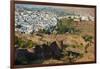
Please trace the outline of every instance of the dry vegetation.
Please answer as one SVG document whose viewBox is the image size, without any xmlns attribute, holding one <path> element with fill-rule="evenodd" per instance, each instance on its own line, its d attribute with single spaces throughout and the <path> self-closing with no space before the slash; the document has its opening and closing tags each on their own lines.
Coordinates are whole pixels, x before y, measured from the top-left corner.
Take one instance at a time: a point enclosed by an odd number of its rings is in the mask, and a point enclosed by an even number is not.
<svg viewBox="0 0 100 69">
<path fill-rule="evenodd" d="M 95 53 L 94 55 L 95 50 L 94 39 L 95 38 L 94 31 L 95 33 L 94 28 L 94 24 L 96 23 L 85 22 L 81 22 L 83 23 L 77 23 L 79 24 L 75 25 L 76 28 L 81 30 L 81 33 L 77 34 L 72 34 L 68 33 L 62 34 L 49 34 L 51 35 L 47 34 L 43 34 L 43 33 L 40 35 L 36 35 L 36 33 L 30 35 L 18 33 L 19 32 L 15 32 L 15 37 L 16 35 L 19 39 L 20 38 L 25 41 L 30 40 L 33 42 L 34 45 L 35 43 L 34 47 L 37 45 L 48 44 L 48 45 L 55 41 L 56 41 L 57 44 L 60 49 L 61 49 L 62 45 L 61 47 L 61 40 L 63 43 L 64 49 L 62 51 L 63 57 L 59 58 L 61 59 L 56 59 L 50 58 L 40 63 L 45 64 L 53 64 L 62 63 L 66 63 L 81 62 L 94 61 L 95 59 L 95 55 L 94 57 Z M 82 37 L 84 36 L 88 38 L 87 35 L 92 37 L 90 42 L 88 39 L 87 41 Z M 69 55 L 68 55 L 68 52 L 77 53 L 79 53 L 75 55 L 77 56 Z M 27 46 L 26 48 L 28 48 Z M 28 51 L 30 51 L 29 49 Z"/>
</svg>

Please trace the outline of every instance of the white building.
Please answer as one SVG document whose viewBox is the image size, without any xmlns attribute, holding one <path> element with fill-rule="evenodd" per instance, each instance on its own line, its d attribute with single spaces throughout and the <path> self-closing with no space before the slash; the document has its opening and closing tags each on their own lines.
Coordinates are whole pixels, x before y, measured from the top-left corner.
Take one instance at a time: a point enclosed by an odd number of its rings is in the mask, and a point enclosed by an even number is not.
<svg viewBox="0 0 100 69">
<path fill-rule="evenodd" d="M 16 28 L 15 31 L 17 31 L 27 34 L 33 33 L 31 32 L 35 31 L 39 31 L 39 29 L 44 29 L 48 27 L 48 28 L 52 26 L 55 26 L 57 23 L 56 15 L 52 14 L 48 12 L 49 13 L 46 13 L 42 11 L 43 12 L 39 11 L 40 12 L 36 11 L 29 11 L 25 10 L 22 12 L 16 11 L 15 20 L 15 25 L 18 26 L 16 25 L 21 25 L 21 28 Z"/>
<path fill-rule="evenodd" d="M 89 21 L 89 17 L 87 16 L 80 16 L 81 21 Z"/>
</svg>

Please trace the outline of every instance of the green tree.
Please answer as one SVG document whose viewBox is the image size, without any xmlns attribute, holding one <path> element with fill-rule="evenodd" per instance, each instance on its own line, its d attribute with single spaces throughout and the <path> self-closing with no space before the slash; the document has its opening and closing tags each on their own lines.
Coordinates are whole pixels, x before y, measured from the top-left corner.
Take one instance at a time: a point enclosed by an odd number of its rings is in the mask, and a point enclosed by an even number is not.
<svg viewBox="0 0 100 69">
<path fill-rule="evenodd" d="M 29 39 L 27 43 L 28 47 L 28 48 L 32 48 L 33 46 L 33 42 L 30 40 Z"/>
<path fill-rule="evenodd" d="M 84 37 L 83 35 L 83 39 L 87 42 L 87 41 L 92 42 L 93 37 L 89 35 L 85 35 Z"/>
<path fill-rule="evenodd" d="M 18 43 L 20 48 L 24 48 L 25 46 L 25 41 L 21 40 L 19 40 Z"/>
<path fill-rule="evenodd" d="M 71 33 L 74 29 L 73 23 L 73 19 L 69 18 L 69 19 L 64 18 L 59 20 L 58 19 L 57 28 L 58 33 L 64 34 L 63 33 L 67 32 Z"/>
</svg>

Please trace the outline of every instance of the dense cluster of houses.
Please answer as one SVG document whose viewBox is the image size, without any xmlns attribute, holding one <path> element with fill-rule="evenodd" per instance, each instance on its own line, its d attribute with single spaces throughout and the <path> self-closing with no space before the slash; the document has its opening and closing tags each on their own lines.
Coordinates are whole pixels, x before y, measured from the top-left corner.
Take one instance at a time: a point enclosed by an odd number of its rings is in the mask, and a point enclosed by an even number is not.
<svg viewBox="0 0 100 69">
<path fill-rule="evenodd" d="M 21 11 L 17 10 L 15 12 L 15 28 L 16 26 L 15 31 L 18 31 L 24 33 L 29 34 L 33 32 L 39 31 L 41 29 L 47 29 L 53 26 L 56 26 L 57 22 L 57 16 L 56 15 L 49 12 L 41 11 L 30 11 L 26 10 L 28 11 L 24 10 L 19 10 Z M 16 27 L 19 26 L 21 27 Z"/>
</svg>

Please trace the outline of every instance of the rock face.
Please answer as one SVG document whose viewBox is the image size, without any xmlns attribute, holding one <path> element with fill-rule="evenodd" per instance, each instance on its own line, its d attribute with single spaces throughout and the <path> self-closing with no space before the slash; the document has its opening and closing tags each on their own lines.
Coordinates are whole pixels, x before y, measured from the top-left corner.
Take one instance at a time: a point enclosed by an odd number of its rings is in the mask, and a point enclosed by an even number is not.
<svg viewBox="0 0 100 69">
<path fill-rule="evenodd" d="M 18 49 L 17 51 L 16 49 L 16 54 L 15 59 L 16 57 L 16 61 L 15 61 L 17 65 L 21 64 L 25 64 L 30 63 L 30 61 L 35 59 L 34 53 L 29 52 L 25 49 Z"/>
<path fill-rule="evenodd" d="M 52 57 L 58 59 L 61 57 L 61 51 L 56 42 L 52 42 L 54 43 L 51 43 L 50 48 L 52 53 Z"/>
<path fill-rule="evenodd" d="M 23 8 L 20 8 L 16 7 L 15 16 L 15 27 L 16 27 L 15 31 L 19 31 L 25 33 L 30 33 L 34 31 L 35 32 L 40 30 L 41 29 L 49 29 L 53 26 L 56 26 L 57 22 L 57 16 L 54 14 L 50 12 L 42 11 L 34 10 L 36 11 L 32 10 L 28 10 Z"/>
<path fill-rule="evenodd" d="M 61 55 L 61 51 L 58 46 L 56 42 L 52 42 L 54 43 L 50 43 L 52 44 L 49 46 L 45 44 L 41 45 L 37 45 L 36 47 L 32 49 L 33 48 L 29 49 L 16 49 L 16 57 L 15 55 L 16 59 L 16 63 L 17 65 L 20 64 L 25 64 L 29 63 L 29 64 L 34 62 L 34 64 L 36 60 L 37 61 L 53 58 L 56 59 L 60 59 Z"/>
</svg>

